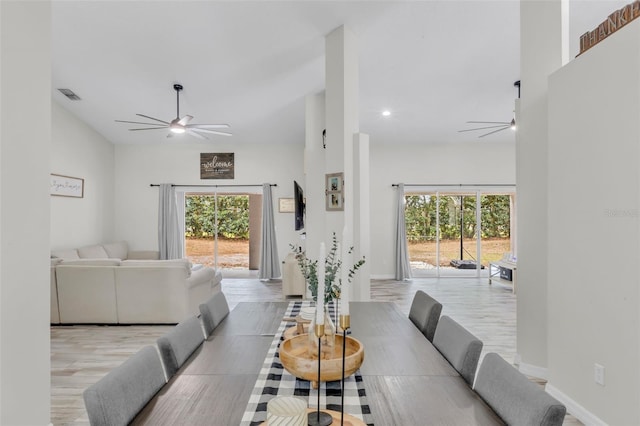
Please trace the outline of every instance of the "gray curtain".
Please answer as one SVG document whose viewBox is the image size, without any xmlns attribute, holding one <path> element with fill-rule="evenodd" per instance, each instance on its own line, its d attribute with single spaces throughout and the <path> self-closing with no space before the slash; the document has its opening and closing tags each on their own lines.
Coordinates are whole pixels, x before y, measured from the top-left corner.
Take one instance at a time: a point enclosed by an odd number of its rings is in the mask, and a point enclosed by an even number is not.
<svg viewBox="0 0 640 426">
<path fill-rule="evenodd" d="M 259 274 L 259 279 L 269 279 L 281 277 L 280 265 L 277 247 L 271 189 L 271 185 L 267 183 L 263 184 L 262 217 L 261 252 Z"/>
<path fill-rule="evenodd" d="M 404 196 L 404 184 L 400 183 L 397 188 L 397 215 L 395 250 L 396 257 L 395 274 L 395 280 L 406 280 L 411 278 L 411 271 L 408 254 L 408 248 L 406 234 Z"/>
<path fill-rule="evenodd" d="M 175 189 L 172 184 L 160 184 L 159 193 L 158 237 L 159 239 L 159 245 L 160 259 L 177 259 L 182 258 L 182 244 L 180 236 Z"/>
</svg>

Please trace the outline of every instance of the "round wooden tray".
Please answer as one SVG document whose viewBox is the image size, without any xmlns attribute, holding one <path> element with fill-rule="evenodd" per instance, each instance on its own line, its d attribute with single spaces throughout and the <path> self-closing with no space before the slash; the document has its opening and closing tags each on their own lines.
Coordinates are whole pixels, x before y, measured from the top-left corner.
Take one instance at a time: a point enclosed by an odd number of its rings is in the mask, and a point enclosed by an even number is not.
<svg viewBox="0 0 640 426">
<path fill-rule="evenodd" d="M 347 413 L 344 413 L 343 420 L 343 426 L 365 426 L 365 423 L 361 420 Z M 339 426 L 341 419 L 341 413 L 337 411 L 331 410 L 327 410 L 321 409 L 321 411 L 330 414 L 333 419 L 331 426 Z M 307 413 L 316 412 L 316 409 L 308 408 Z M 267 426 L 267 422 L 263 422 L 260 426 Z"/>
<path fill-rule="evenodd" d="M 280 345 L 279 354 L 280 360 L 284 368 L 290 373 L 296 377 L 311 381 L 313 388 L 317 388 L 318 371 L 317 356 L 310 355 L 308 349 L 309 343 L 307 334 L 302 334 L 286 340 Z M 321 359 L 321 372 L 320 381 L 332 381 L 341 380 L 342 376 L 342 358 L 343 336 L 336 334 L 335 339 L 334 353 L 327 358 Z M 345 377 L 352 375 L 361 366 L 364 359 L 364 347 L 357 339 L 347 336 L 346 340 Z"/>
</svg>

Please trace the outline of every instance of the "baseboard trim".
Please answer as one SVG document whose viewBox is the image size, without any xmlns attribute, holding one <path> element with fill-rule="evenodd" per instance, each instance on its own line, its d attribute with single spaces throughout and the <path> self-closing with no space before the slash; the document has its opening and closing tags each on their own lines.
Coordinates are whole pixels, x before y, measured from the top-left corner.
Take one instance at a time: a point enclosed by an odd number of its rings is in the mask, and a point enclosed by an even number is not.
<svg viewBox="0 0 640 426">
<path fill-rule="evenodd" d="M 515 354 L 514 363 L 518 368 L 519 371 L 523 374 L 541 379 L 548 380 L 548 370 L 547 368 L 525 363 L 521 361 L 523 360 L 519 354 Z"/>
<path fill-rule="evenodd" d="M 548 393 L 566 406 L 568 412 L 586 425 L 593 426 L 608 426 L 605 422 L 579 404 L 567 395 L 549 383 L 547 383 L 545 387 L 546 392 Z"/>
<path fill-rule="evenodd" d="M 395 276 L 393 275 L 386 275 L 382 274 L 384 275 L 370 275 L 370 279 L 373 280 L 391 280 L 395 279 Z"/>
</svg>

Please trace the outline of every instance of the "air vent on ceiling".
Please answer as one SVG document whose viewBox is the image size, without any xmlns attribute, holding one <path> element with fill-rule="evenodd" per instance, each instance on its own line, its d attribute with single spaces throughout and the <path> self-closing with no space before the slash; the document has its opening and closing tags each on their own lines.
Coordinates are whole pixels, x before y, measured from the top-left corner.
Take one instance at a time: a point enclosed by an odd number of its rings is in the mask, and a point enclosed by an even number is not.
<svg viewBox="0 0 640 426">
<path fill-rule="evenodd" d="M 81 98 L 75 94 L 72 90 L 63 88 L 59 88 L 58 90 L 69 99 L 74 101 L 78 101 L 82 99 Z"/>
</svg>

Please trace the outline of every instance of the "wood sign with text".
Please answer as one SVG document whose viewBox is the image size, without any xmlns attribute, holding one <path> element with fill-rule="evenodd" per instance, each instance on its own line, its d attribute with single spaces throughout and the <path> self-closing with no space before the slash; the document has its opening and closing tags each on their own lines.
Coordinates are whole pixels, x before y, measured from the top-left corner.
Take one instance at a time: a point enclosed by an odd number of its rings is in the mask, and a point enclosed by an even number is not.
<svg viewBox="0 0 640 426">
<path fill-rule="evenodd" d="M 591 31 L 584 33 L 580 38 L 580 52 L 577 56 L 583 53 L 621 28 L 635 19 L 640 15 L 640 0 L 637 0 L 632 3 L 627 5 L 608 16 L 606 20 L 601 23 L 598 27 Z"/>
<path fill-rule="evenodd" d="M 200 153 L 200 179 L 234 179 L 234 153 Z"/>
</svg>

